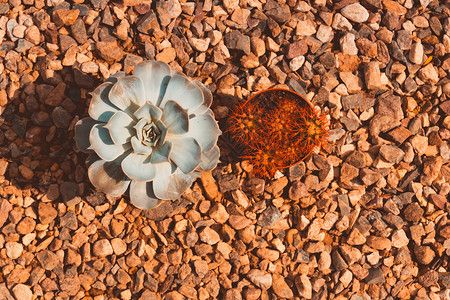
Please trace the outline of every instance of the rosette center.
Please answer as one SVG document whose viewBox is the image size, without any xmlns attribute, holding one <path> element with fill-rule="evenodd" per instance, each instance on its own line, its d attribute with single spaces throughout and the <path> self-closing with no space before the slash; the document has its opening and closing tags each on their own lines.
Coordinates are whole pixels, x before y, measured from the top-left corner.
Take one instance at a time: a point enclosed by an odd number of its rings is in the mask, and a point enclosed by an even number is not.
<svg viewBox="0 0 450 300">
<path fill-rule="evenodd" d="M 161 136 L 161 131 L 154 122 L 145 119 L 141 119 L 136 125 L 135 127 L 138 139 L 143 145 L 148 146 L 155 146 L 156 144 L 159 140 Z"/>
</svg>

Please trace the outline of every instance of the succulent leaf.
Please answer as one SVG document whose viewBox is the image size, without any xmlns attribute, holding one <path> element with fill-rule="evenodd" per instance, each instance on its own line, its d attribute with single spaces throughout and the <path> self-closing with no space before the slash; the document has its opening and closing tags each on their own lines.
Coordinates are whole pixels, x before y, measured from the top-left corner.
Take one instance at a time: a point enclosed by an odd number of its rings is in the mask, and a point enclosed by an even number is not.
<svg viewBox="0 0 450 300">
<path fill-rule="evenodd" d="M 131 144 L 135 154 L 142 154 L 149 155 L 153 152 L 153 148 L 145 145 L 135 136 L 134 135 L 131 139 Z"/>
<path fill-rule="evenodd" d="M 219 147 L 218 146 L 214 146 L 208 151 L 202 153 L 202 161 L 199 165 L 197 169 L 202 170 L 209 170 L 214 169 L 217 165 L 219 161 L 220 153 Z"/>
<path fill-rule="evenodd" d="M 189 122 L 190 129 L 187 135 L 194 138 L 200 145 L 203 151 L 209 151 L 213 146 L 217 144 L 217 140 L 221 132 L 213 116 L 208 114 L 204 114 L 197 116 L 193 117 Z"/>
<path fill-rule="evenodd" d="M 139 77 L 135 76 L 127 76 L 120 79 L 114 84 L 109 93 L 109 98 L 110 102 L 123 111 L 124 111 L 131 115 L 146 103 L 145 96 L 144 86 L 142 81 Z"/>
<path fill-rule="evenodd" d="M 164 107 L 167 101 L 172 100 L 178 103 L 182 108 L 190 110 L 188 111 L 194 110 L 200 106 L 203 102 L 203 96 L 202 92 L 198 86 L 193 83 L 187 78 L 179 75 L 175 75 L 175 76 L 171 78 L 168 84 L 166 92 L 159 107 Z"/>
<path fill-rule="evenodd" d="M 89 149 L 90 145 L 89 136 L 91 130 L 93 126 L 99 124 L 99 122 L 91 118 L 82 118 L 84 119 L 79 120 L 75 126 L 75 138 L 77 146 L 81 151 L 86 153 L 93 152 L 93 150 Z"/>
<path fill-rule="evenodd" d="M 111 118 L 111 116 L 119 110 L 117 107 L 110 102 L 108 96 L 113 84 L 109 82 L 105 82 L 92 92 L 92 99 L 89 108 L 89 115 L 94 119 L 99 121 L 106 122 Z"/>
<path fill-rule="evenodd" d="M 158 166 L 157 175 L 153 181 L 153 190 L 156 196 L 160 199 L 166 200 L 171 199 L 175 199 L 179 198 L 184 191 L 191 186 L 194 181 L 199 177 L 199 172 L 194 172 L 190 174 L 184 174 L 179 168 L 174 171 L 171 170 L 172 166 L 167 163 L 155 165 Z"/>
<path fill-rule="evenodd" d="M 94 150 L 103 160 L 110 161 L 114 160 L 124 153 L 124 152 L 130 148 L 130 144 L 115 144 L 112 140 L 108 130 L 104 126 L 103 124 L 97 124 L 96 126 L 95 124 L 90 132 L 89 140 L 90 142 L 90 149 Z"/>
<path fill-rule="evenodd" d="M 105 126 L 109 131 L 112 141 L 116 144 L 124 144 L 130 142 L 131 138 L 135 133 L 135 129 L 133 127 L 136 122 L 127 114 L 121 111 L 118 111 L 110 118 L 108 122 Z"/>
<path fill-rule="evenodd" d="M 124 172 L 131 180 L 136 181 L 151 181 L 155 177 L 156 173 L 156 168 L 154 164 L 150 163 L 150 157 L 147 155 L 131 153 L 126 157 L 124 159 L 121 165 Z"/>
<path fill-rule="evenodd" d="M 188 117 L 187 110 L 182 108 L 180 105 L 173 101 L 167 101 L 165 105 L 161 119 L 163 123 L 167 128 L 169 134 L 183 134 L 189 131 L 189 122 Z"/>
<path fill-rule="evenodd" d="M 145 84 L 145 92 L 146 100 L 151 103 L 158 106 L 166 91 L 168 81 L 169 81 L 172 74 L 170 67 L 166 63 L 154 61 L 149 61 L 141 63 L 136 66 L 134 71 L 134 75 L 142 79 Z"/>
<path fill-rule="evenodd" d="M 170 154 L 170 160 L 174 162 L 184 173 L 189 173 L 193 171 L 200 164 L 201 160 L 201 156 L 202 150 L 198 142 L 194 138 L 190 137 L 178 137 L 172 140 L 172 150 Z"/>
<path fill-rule="evenodd" d="M 155 207 L 159 205 L 163 200 L 158 199 L 155 195 L 153 191 L 153 183 L 151 182 L 137 181 L 133 181 L 130 186 L 130 194 L 131 202 L 137 207 L 141 209 L 147 209 Z"/>
<path fill-rule="evenodd" d="M 151 158 L 151 163 L 155 164 L 165 162 L 169 162 L 169 156 L 171 152 L 172 147 L 172 143 L 169 141 L 165 143 L 164 144 L 155 146 L 152 153 Z"/>
<path fill-rule="evenodd" d="M 97 160 L 89 167 L 88 171 L 88 175 L 93 185 L 98 189 L 112 196 L 119 196 L 123 194 L 127 189 L 130 183 L 130 179 L 125 175 L 121 167 L 120 163 L 120 159 L 110 162 L 102 160 Z"/>
<path fill-rule="evenodd" d="M 150 122 L 152 120 L 159 120 L 161 117 L 162 113 L 161 109 L 152 104 L 148 102 L 147 102 L 133 114 L 138 119 L 150 118 Z"/>
</svg>

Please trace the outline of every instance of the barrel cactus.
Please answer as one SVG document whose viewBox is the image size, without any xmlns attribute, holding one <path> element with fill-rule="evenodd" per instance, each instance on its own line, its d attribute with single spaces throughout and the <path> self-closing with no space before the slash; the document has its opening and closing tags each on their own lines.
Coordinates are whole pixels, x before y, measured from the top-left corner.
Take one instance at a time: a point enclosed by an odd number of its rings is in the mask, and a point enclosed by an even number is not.
<svg viewBox="0 0 450 300">
<path fill-rule="evenodd" d="M 157 206 L 163 201 L 177 199 L 199 176 L 202 171 L 213 169 L 217 165 L 219 158 L 218 137 L 221 133 L 210 107 L 212 100 L 212 94 L 201 82 L 191 80 L 181 73 L 173 70 L 165 63 L 154 61 L 146 61 L 137 65 L 134 70 L 134 75 L 119 74 L 109 79 L 94 90 L 88 112 L 90 116 L 80 120 L 75 127 L 75 139 L 79 149 L 89 154 L 87 161 L 89 179 L 96 188 L 112 196 L 119 196 L 125 193 L 128 188 L 131 201 L 137 208 L 146 209 Z"/>
</svg>

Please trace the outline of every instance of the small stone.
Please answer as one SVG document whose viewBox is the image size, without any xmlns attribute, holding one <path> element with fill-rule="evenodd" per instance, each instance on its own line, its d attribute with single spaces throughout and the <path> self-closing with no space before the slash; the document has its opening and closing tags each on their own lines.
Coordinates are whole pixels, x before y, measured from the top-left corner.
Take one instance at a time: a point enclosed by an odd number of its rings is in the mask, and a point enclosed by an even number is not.
<svg viewBox="0 0 450 300">
<path fill-rule="evenodd" d="M 343 54 L 352 55 L 357 55 L 358 53 L 358 48 L 356 47 L 355 40 L 355 35 L 351 33 L 348 32 L 339 40 L 341 49 Z"/>
<path fill-rule="evenodd" d="M 310 20 L 302 20 L 297 23 L 296 31 L 297 35 L 302 36 L 310 36 L 316 33 L 316 24 L 314 21 Z M 305 53 L 301 54 L 298 55 L 304 55 Z"/>
<path fill-rule="evenodd" d="M 365 243 L 366 242 L 366 238 L 360 233 L 358 229 L 354 228 L 353 228 L 349 235 L 347 239 L 347 243 L 350 245 L 361 245 Z"/>
<path fill-rule="evenodd" d="M 209 38 L 204 39 L 200 39 L 191 37 L 189 40 L 190 45 L 197 51 L 204 52 L 207 50 L 209 46 L 210 40 Z"/>
<path fill-rule="evenodd" d="M 240 25 L 246 25 L 250 14 L 250 10 L 242 8 L 239 8 L 235 10 L 231 16 L 231 20 L 236 23 Z"/>
<path fill-rule="evenodd" d="M 365 81 L 367 89 L 371 90 L 374 89 L 378 89 L 382 87 L 383 85 L 381 81 L 381 73 L 380 71 L 379 62 L 375 61 L 370 61 L 366 66 L 364 74 L 365 76 Z"/>
<path fill-rule="evenodd" d="M 198 294 L 196 289 L 190 286 L 186 285 L 182 285 L 179 289 L 179 292 L 184 296 L 190 299 L 198 299 Z"/>
<path fill-rule="evenodd" d="M 0 228 L 2 228 L 4 223 L 5 223 L 8 218 L 9 213 L 12 209 L 12 206 L 8 200 L 4 199 L 0 199 Z"/>
<path fill-rule="evenodd" d="M 58 9 L 55 9 L 52 14 L 52 18 L 56 25 L 59 27 L 66 25 L 72 25 L 76 20 L 79 14 L 79 10 Z"/>
<path fill-rule="evenodd" d="M 255 54 L 251 53 L 248 55 L 243 55 L 240 61 L 242 66 L 249 69 L 256 68 L 260 65 L 258 57 Z"/>
<path fill-rule="evenodd" d="M 306 54 L 308 50 L 308 46 L 305 41 L 306 40 L 301 40 L 297 41 L 288 45 L 286 54 L 286 58 L 288 59 L 292 59 L 296 57 L 305 55 Z"/>
<path fill-rule="evenodd" d="M 216 221 L 217 222 L 223 224 L 228 220 L 229 216 L 228 212 L 227 212 L 225 207 L 220 203 L 216 203 L 211 209 L 209 212 L 210 217 Z"/>
<path fill-rule="evenodd" d="M 367 245 L 372 248 L 378 250 L 390 250 L 391 248 L 391 242 L 388 238 L 376 236 L 369 236 L 367 240 Z"/>
<path fill-rule="evenodd" d="M 69 229 L 75 230 L 78 228 L 78 224 L 77 217 L 74 211 L 75 210 L 68 210 L 63 217 L 60 218 L 60 225 Z"/>
<path fill-rule="evenodd" d="M 318 29 L 316 34 L 316 38 L 323 43 L 325 43 L 331 40 L 334 36 L 333 29 L 332 27 L 321 24 Z"/>
<path fill-rule="evenodd" d="M 38 213 L 41 224 L 45 225 L 49 224 L 56 218 L 57 214 L 57 212 L 55 208 L 54 208 L 49 204 L 44 203 L 40 202 L 38 208 Z"/>
<path fill-rule="evenodd" d="M 280 211 L 276 207 L 272 206 L 268 206 L 262 213 L 259 217 L 257 223 L 259 226 L 263 227 L 267 227 L 272 225 L 280 220 L 282 216 Z"/>
<path fill-rule="evenodd" d="M 450 239 L 450 224 L 446 226 L 445 226 L 440 229 L 439 234 L 441 236 L 445 239 Z"/>
<path fill-rule="evenodd" d="M 160 17 L 161 26 L 165 27 L 169 25 L 171 20 L 177 18 L 182 12 L 181 3 L 177 0 L 164 0 L 162 1 L 158 1 L 156 4 L 156 9 L 158 13 L 159 19 Z"/>
<path fill-rule="evenodd" d="M 229 224 L 236 230 L 240 230 L 245 228 L 251 224 L 253 222 L 244 216 L 238 215 L 231 215 L 229 219 Z"/>
<path fill-rule="evenodd" d="M 418 277 L 418 280 L 421 285 L 425 287 L 429 287 L 437 284 L 439 277 L 439 273 L 434 270 L 429 270 L 429 271 Z"/>
<path fill-rule="evenodd" d="M 445 101 L 440 104 L 440 108 L 449 116 L 450 116 L 450 100 L 446 101 Z"/>
<path fill-rule="evenodd" d="M 226 174 L 218 177 L 218 182 L 219 188 L 221 193 L 225 193 L 230 191 L 239 189 L 240 185 L 240 184 L 235 174 Z"/>
<path fill-rule="evenodd" d="M 353 3 L 346 6 L 341 10 L 341 14 L 345 17 L 349 19 L 354 22 L 359 23 L 365 22 L 369 18 L 369 14 L 368 12 L 361 4 L 357 3 Z"/>
<path fill-rule="evenodd" d="M 430 63 L 431 64 L 427 64 L 426 66 L 419 70 L 418 74 L 420 78 L 421 79 L 425 82 L 433 85 L 437 83 L 439 80 L 439 75 L 436 68 Z"/>
<path fill-rule="evenodd" d="M 56 254 L 48 250 L 43 250 L 36 254 L 36 256 L 42 267 L 46 270 L 52 270 L 60 264 L 60 260 Z"/>
<path fill-rule="evenodd" d="M 105 60 L 110 63 L 114 62 L 119 61 L 125 56 L 125 52 L 118 46 L 117 41 L 101 41 L 96 43 L 96 48 L 100 56 Z"/>
<path fill-rule="evenodd" d="M 22 254 L 23 250 L 23 248 L 22 244 L 15 242 L 7 242 L 5 246 L 6 250 L 6 255 L 11 259 L 15 259 L 19 258 Z"/>
<path fill-rule="evenodd" d="M 108 239 L 100 239 L 102 240 L 98 240 L 93 244 L 92 251 L 94 255 L 100 257 L 104 257 L 110 255 L 111 255 L 115 252 L 114 251 L 111 245 L 111 244 Z"/>
<path fill-rule="evenodd" d="M 351 265 L 361 259 L 362 255 L 361 251 L 358 250 L 358 248 L 347 245 L 343 244 L 345 245 L 340 246 L 341 253 L 342 255 L 345 259 L 348 264 Z"/>
<path fill-rule="evenodd" d="M 224 8 L 231 14 L 233 11 L 239 7 L 239 0 L 224 0 L 223 3 Z"/>
<path fill-rule="evenodd" d="M 422 64 L 424 52 L 422 44 L 419 42 L 420 43 L 415 43 L 413 44 L 409 53 L 409 58 L 412 63 L 417 64 Z"/>
<path fill-rule="evenodd" d="M 258 57 L 259 57 L 265 54 L 266 50 L 266 48 L 264 40 L 258 37 L 251 37 L 251 48 L 254 54 Z"/>
<path fill-rule="evenodd" d="M 272 285 L 272 276 L 268 273 L 258 269 L 251 269 L 247 274 L 248 279 L 254 284 L 260 288 L 264 290 L 268 290 Z"/>
<path fill-rule="evenodd" d="M 25 300 L 32 300 L 33 298 L 33 294 L 29 286 L 24 284 L 18 284 L 12 288 L 12 291 L 16 299 Z"/>
<path fill-rule="evenodd" d="M 88 36 L 87 35 L 86 29 L 83 20 L 80 18 L 79 18 L 71 25 L 71 29 L 72 35 L 79 44 L 84 44 L 87 40 Z"/>
<path fill-rule="evenodd" d="M 343 109 L 346 111 L 350 109 L 357 108 L 361 110 L 361 111 L 365 111 L 367 110 L 375 104 L 375 99 L 373 98 L 365 97 L 360 93 L 356 93 L 358 94 L 346 95 L 341 98 L 342 104 Z"/>
<path fill-rule="evenodd" d="M 377 58 L 378 56 L 378 47 L 376 43 L 366 38 L 361 38 L 356 41 L 356 44 L 359 50 L 362 54 L 372 58 Z"/>
<path fill-rule="evenodd" d="M 391 239 L 392 246 L 397 248 L 401 248 L 408 245 L 409 244 L 409 240 L 404 230 L 402 229 L 401 229 L 393 232 Z"/>
<path fill-rule="evenodd" d="M 370 121 L 369 128 L 370 134 L 373 136 L 378 136 L 381 132 L 385 132 L 390 130 L 400 125 L 399 121 L 389 116 L 383 115 L 375 115 Z"/>
<path fill-rule="evenodd" d="M 358 177 L 359 173 L 359 169 L 347 163 L 344 163 L 341 168 L 340 174 L 340 178 L 341 182 L 346 183 L 355 178 Z"/>
<path fill-rule="evenodd" d="M 169 300 L 181 300 L 185 299 L 183 295 L 176 291 L 170 291 L 165 295 L 164 299 Z M 155 297 L 150 299 L 159 299 L 155 294 Z M 122 295 L 122 299 L 124 299 L 123 297 Z"/>
<path fill-rule="evenodd" d="M 446 204 L 448 201 L 445 196 L 437 194 L 430 194 L 428 197 L 433 203 L 436 206 L 440 209 L 445 209 Z"/>
<path fill-rule="evenodd" d="M 274 197 L 278 197 L 283 191 L 284 187 L 288 184 L 288 180 L 286 176 L 284 176 L 271 182 L 267 185 L 266 184 L 265 190 L 269 193 L 271 193 Z"/>
<path fill-rule="evenodd" d="M 284 23 L 288 21 L 291 17 L 291 12 L 290 7 L 286 4 L 280 4 L 279 2 L 275 1 L 269 1 L 264 5 L 265 14 L 270 17 L 273 18 L 276 22 L 280 23 Z"/>
<path fill-rule="evenodd" d="M 384 8 L 386 11 L 390 11 L 401 16 L 405 15 L 408 11 L 404 6 L 397 2 L 392 0 L 382 0 Z"/>
<path fill-rule="evenodd" d="M 80 68 L 82 72 L 87 73 L 94 74 L 92 73 L 97 73 L 99 69 L 99 65 L 96 63 L 92 61 L 90 61 L 82 63 Z"/>
<path fill-rule="evenodd" d="M 348 31 L 349 31 L 353 28 L 351 23 L 349 22 L 347 18 L 346 18 L 342 15 L 340 13 L 336 13 L 333 20 L 332 27 L 337 30 Z"/>
<path fill-rule="evenodd" d="M 359 77 L 355 75 L 350 72 L 341 72 L 339 75 L 341 79 L 345 84 L 349 93 L 353 93 L 361 91 L 363 88 L 363 82 L 360 77 Z M 363 97 L 347 97 L 345 102 L 352 101 L 357 101 Z M 348 103 L 347 105 L 344 107 L 348 107 Z M 348 109 L 343 108 L 346 110 Z"/>
<path fill-rule="evenodd" d="M 420 155 L 425 154 L 427 150 L 428 146 L 428 138 L 424 136 L 418 135 L 416 135 L 410 139 L 410 142 L 415 151 Z"/>
<path fill-rule="evenodd" d="M 320 253 L 320 257 L 318 263 L 318 269 L 323 272 L 324 271 L 329 270 L 330 267 L 332 262 L 331 256 L 329 252 L 328 252 L 325 251 Z"/>
<path fill-rule="evenodd" d="M 379 152 L 382 157 L 389 162 L 398 164 L 397 163 L 401 162 L 405 154 L 401 149 L 395 146 L 391 145 L 382 145 Z"/>
<path fill-rule="evenodd" d="M 304 274 L 300 275 L 298 275 L 295 279 L 295 285 L 299 294 L 299 296 L 305 299 L 312 299 L 312 285 L 310 280 L 309 279 L 308 275 Z"/>
<path fill-rule="evenodd" d="M 283 276 L 277 274 L 273 274 L 273 279 L 272 288 L 276 295 L 281 298 L 292 299 L 294 296 L 293 292 L 289 286 L 288 286 L 283 277 Z"/>
<path fill-rule="evenodd" d="M 273 262 L 279 259 L 280 255 L 280 254 L 278 251 L 266 248 L 261 248 L 263 249 L 258 249 L 256 253 L 257 256 L 264 260 L 272 261 Z"/>
<path fill-rule="evenodd" d="M 250 37 L 241 33 L 240 31 L 236 30 L 230 32 L 225 35 L 225 42 L 226 46 L 230 49 L 239 50 L 243 51 L 246 55 L 249 55 L 251 51 L 251 46 Z"/>
<path fill-rule="evenodd" d="M 433 260 L 435 256 L 435 252 L 428 246 L 425 246 L 415 245 L 414 249 L 414 253 L 419 263 L 426 265 L 430 264 Z"/>
<path fill-rule="evenodd" d="M 251 287 L 244 290 L 243 295 L 246 300 L 255 300 L 260 299 L 261 294 L 261 290 L 258 288 L 253 288 Z"/>
<path fill-rule="evenodd" d="M 66 84 L 63 82 L 61 82 L 52 90 L 44 100 L 45 104 L 52 106 L 59 106 L 64 98 L 64 96 L 66 88 Z"/>
<path fill-rule="evenodd" d="M 378 171 L 369 169 L 370 168 L 365 168 L 360 171 L 360 175 L 361 179 L 366 186 L 369 186 L 375 183 L 382 177 L 380 173 Z"/>
<path fill-rule="evenodd" d="M 367 284 L 380 284 L 384 282 L 386 280 L 382 270 L 379 268 L 373 268 L 369 270 L 369 273 L 365 280 Z"/>
<path fill-rule="evenodd" d="M 31 169 L 24 165 L 20 165 L 22 166 L 19 166 L 19 170 L 21 174 L 25 179 L 30 180 L 33 178 L 34 174 L 34 173 Z"/>
<path fill-rule="evenodd" d="M 24 217 L 16 226 L 16 231 L 20 234 L 25 235 L 31 233 L 35 228 L 36 223 L 33 219 L 29 217 Z"/>
<path fill-rule="evenodd" d="M 12 33 L 15 37 L 20 38 L 22 38 L 26 35 L 24 34 L 27 27 L 23 25 L 19 25 L 14 27 Z"/>
<path fill-rule="evenodd" d="M 199 236 L 201 241 L 210 245 L 213 245 L 219 242 L 220 241 L 220 237 L 218 233 L 214 230 L 209 227 L 205 227 L 200 233 Z"/>
<path fill-rule="evenodd" d="M 193 262 L 195 263 L 194 264 L 195 270 L 198 276 L 201 278 L 205 277 L 209 271 L 209 267 L 207 262 L 203 260 L 197 260 Z"/>
<path fill-rule="evenodd" d="M 307 188 L 305 184 L 302 182 L 298 180 L 297 180 L 295 181 L 294 181 L 289 189 L 289 198 L 292 200 L 296 201 L 304 197 L 310 196 Z"/>
<path fill-rule="evenodd" d="M 406 220 L 412 222 L 419 222 L 424 213 L 424 211 L 420 206 L 418 203 L 415 202 L 408 205 L 403 212 Z"/>
<path fill-rule="evenodd" d="M 289 66 L 291 70 L 292 71 L 294 72 L 300 69 L 303 65 L 305 61 L 305 57 L 303 56 L 299 56 L 295 57 L 289 62 Z"/>
<path fill-rule="evenodd" d="M 111 245 L 115 254 L 118 255 L 120 255 L 126 252 L 127 248 L 127 244 L 121 239 L 119 238 L 115 238 L 111 240 Z"/>
</svg>

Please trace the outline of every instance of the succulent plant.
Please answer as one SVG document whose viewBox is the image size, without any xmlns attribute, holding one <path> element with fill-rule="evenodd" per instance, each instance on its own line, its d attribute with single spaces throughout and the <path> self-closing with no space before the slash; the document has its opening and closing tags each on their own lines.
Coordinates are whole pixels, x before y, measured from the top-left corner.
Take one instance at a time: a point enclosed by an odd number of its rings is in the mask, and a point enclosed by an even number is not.
<svg viewBox="0 0 450 300">
<path fill-rule="evenodd" d="M 282 89 L 269 89 L 269 90 L 258 93 L 245 102 L 237 105 L 228 116 L 228 130 L 232 135 L 237 144 L 243 149 L 241 158 L 249 160 L 254 166 L 253 170 L 256 175 L 271 178 L 277 170 L 290 166 L 302 160 L 314 151 L 318 151 L 327 139 L 329 123 L 328 115 L 321 113 L 319 109 L 313 109 L 309 102 L 299 95 L 291 91 Z"/>
<path fill-rule="evenodd" d="M 138 63 L 134 70 L 134 75 L 128 76 L 122 73 L 110 78 L 94 90 L 89 108 L 89 117 L 80 120 L 75 126 L 75 137 L 78 149 L 89 154 L 86 162 L 88 167 L 88 177 L 96 188 L 112 196 L 119 196 L 125 193 L 128 188 L 131 201 L 138 208 L 147 209 L 159 205 L 162 201 L 177 199 L 199 176 L 201 171 L 213 169 L 217 165 L 219 158 L 218 137 L 221 133 L 210 107 L 212 100 L 212 94 L 202 83 L 190 80 L 181 73 L 171 70 L 167 64 L 155 61 Z"/>
</svg>

